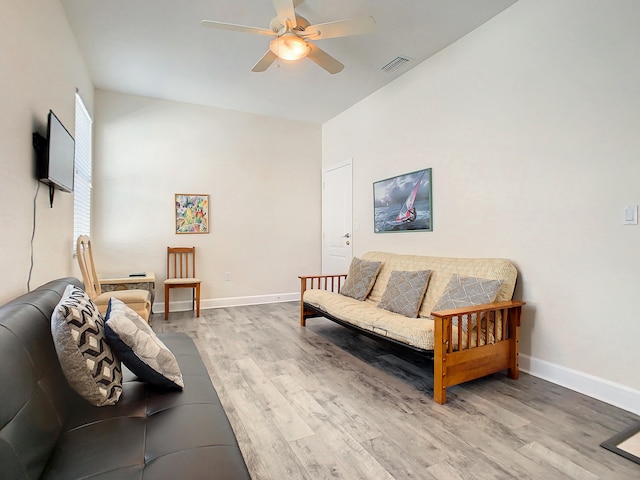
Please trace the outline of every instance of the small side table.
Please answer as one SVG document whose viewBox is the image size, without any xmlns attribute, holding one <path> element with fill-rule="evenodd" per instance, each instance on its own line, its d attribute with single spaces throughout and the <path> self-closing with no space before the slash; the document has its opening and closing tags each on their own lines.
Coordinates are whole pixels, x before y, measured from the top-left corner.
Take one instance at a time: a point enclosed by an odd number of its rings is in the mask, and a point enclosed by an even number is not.
<svg viewBox="0 0 640 480">
<path fill-rule="evenodd" d="M 144 276 L 140 275 L 133 276 L 127 275 L 111 275 L 105 276 L 99 275 L 100 284 L 103 292 L 108 292 L 120 290 L 139 289 L 149 290 L 151 297 L 151 313 L 153 313 L 153 306 L 155 295 L 155 274 L 152 272 L 145 272 Z"/>
</svg>

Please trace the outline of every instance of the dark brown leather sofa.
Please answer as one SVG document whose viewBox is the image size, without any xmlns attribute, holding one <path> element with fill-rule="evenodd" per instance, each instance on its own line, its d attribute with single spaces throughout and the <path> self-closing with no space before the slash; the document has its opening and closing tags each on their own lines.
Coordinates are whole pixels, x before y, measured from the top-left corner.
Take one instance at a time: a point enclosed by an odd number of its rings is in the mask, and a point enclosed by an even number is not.
<svg viewBox="0 0 640 480">
<path fill-rule="evenodd" d="M 68 283 L 83 286 L 76 278 L 54 280 L 0 307 L 0 479 L 116 479 L 120 480 L 137 479 L 251 479 L 227 417 L 195 345 L 188 335 L 177 333 L 158 335 L 174 353 L 182 371 L 185 387 L 183 392 L 164 390 L 142 383 L 122 366 L 125 379 L 121 399 L 115 406 L 94 407 L 77 395 L 68 385 L 60 367 L 51 336 L 50 317 Z"/>
</svg>

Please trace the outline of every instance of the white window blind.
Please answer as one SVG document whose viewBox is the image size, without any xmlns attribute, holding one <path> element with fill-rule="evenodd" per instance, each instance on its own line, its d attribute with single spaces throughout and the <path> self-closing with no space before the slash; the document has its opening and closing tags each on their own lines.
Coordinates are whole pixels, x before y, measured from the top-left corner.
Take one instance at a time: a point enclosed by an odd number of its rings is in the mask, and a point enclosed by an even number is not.
<svg viewBox="0 0 640 480">
<path fill-rule="evenodd" d="M 91 203 L 92 181 L 92 120 L 80 96 L 76 92 L 75 117 L 75 163 L 74 186 L 74 242 L 73 249 L 75 254 L 77 237 L 81 235 L 90 235 L 91 223 Z"/>
</svg>

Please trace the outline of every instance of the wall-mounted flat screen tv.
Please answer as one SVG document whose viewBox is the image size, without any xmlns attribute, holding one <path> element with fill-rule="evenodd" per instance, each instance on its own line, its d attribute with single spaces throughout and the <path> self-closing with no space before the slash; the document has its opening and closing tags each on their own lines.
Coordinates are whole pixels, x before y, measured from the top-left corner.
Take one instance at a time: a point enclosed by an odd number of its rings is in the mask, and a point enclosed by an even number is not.
<svg viewBox="0 0 640 480">
<path fill-rule="evenodd" d="M 75 143 L 74 139 L 69 132 L 54 113 L 50 111 L 48 116 L 47 135 L 46 139 L 36 133 L 34 135 L 34 143 L 37 153 L 37 172 L 39 180 L 44 183 L 66 192 L 73 192 L 74 184 L 74 173 Z"/>
</svg>

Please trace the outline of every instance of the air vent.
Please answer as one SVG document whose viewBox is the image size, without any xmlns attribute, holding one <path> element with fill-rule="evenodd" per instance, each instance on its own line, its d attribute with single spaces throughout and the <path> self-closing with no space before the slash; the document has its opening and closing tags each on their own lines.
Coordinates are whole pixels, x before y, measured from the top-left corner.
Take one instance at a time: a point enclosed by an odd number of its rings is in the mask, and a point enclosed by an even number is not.
<svg viewBox="0 0 640 480">
<path fill-rule="evenodd" d="M 380 69 L 388 73 L 394 73 L 401 69 L 405 68 L 405 66 L 409 64 L 412 60 L 411 58 L 403 56 L 398 56 Z"/>
</svg>

